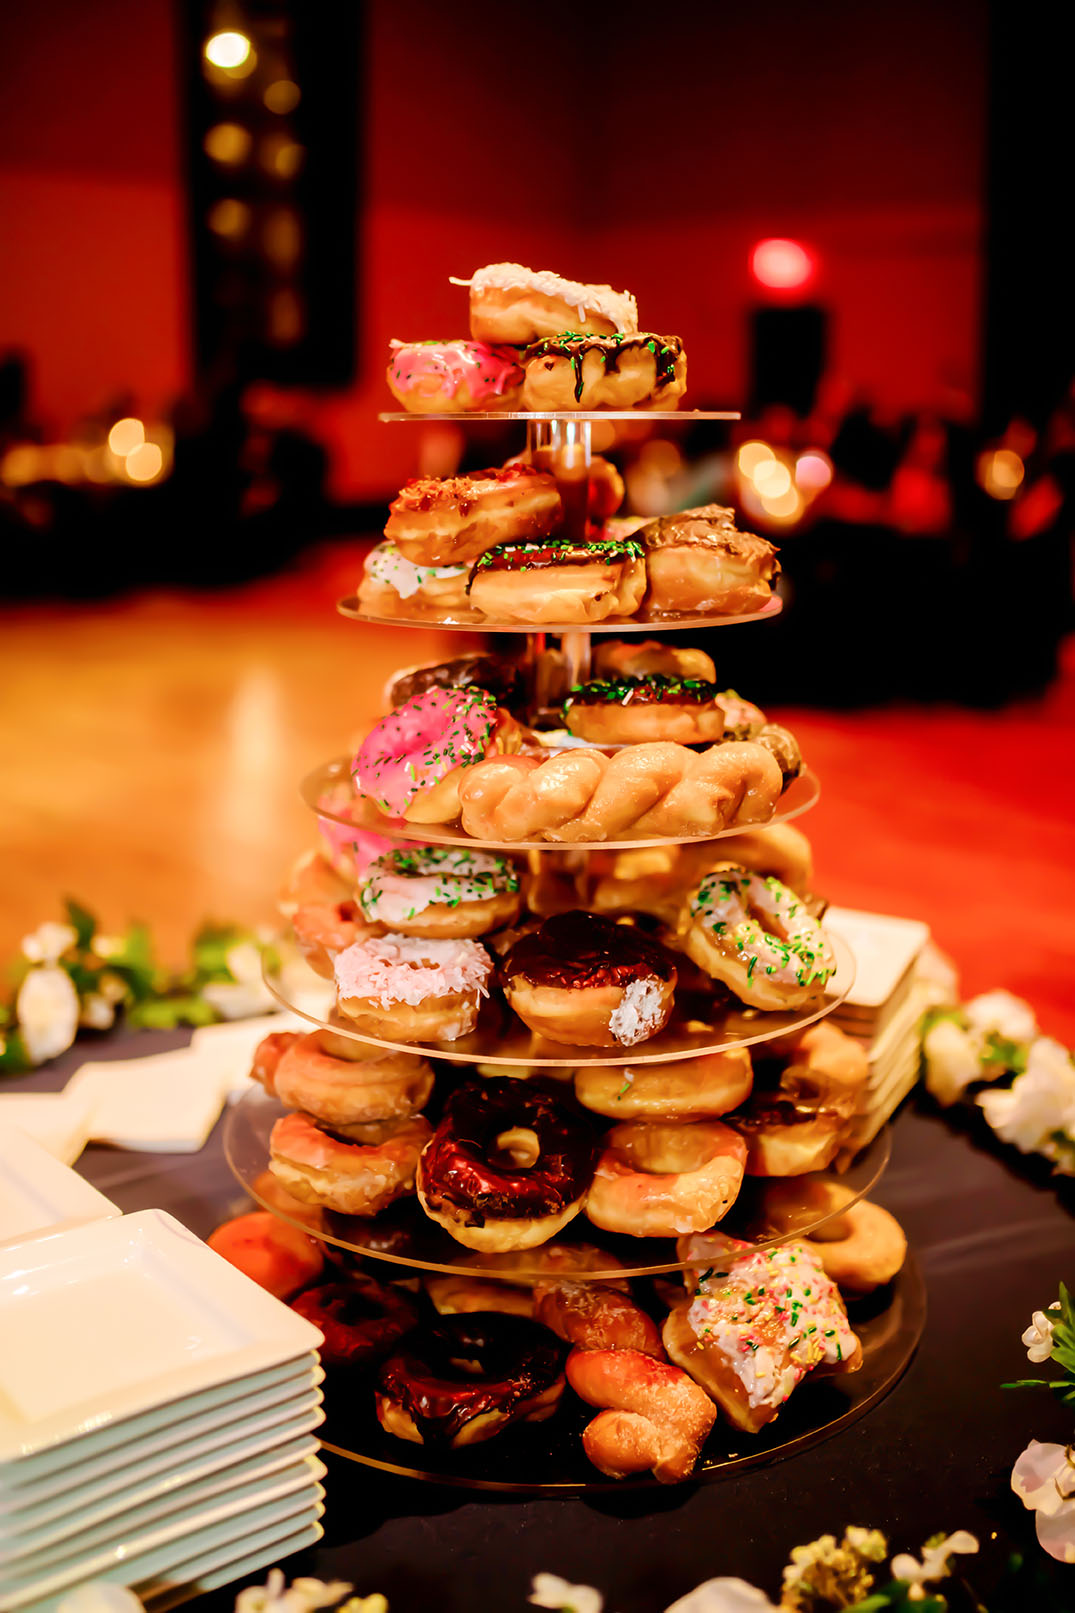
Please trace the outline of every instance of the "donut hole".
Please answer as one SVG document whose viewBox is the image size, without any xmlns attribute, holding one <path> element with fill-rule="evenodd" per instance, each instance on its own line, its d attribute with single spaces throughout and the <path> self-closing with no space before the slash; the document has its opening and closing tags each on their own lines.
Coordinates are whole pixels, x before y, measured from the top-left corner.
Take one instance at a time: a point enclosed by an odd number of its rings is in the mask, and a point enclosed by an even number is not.
<svg viewBox="0 0 1075 1613">
<path fill-rule="evenodd" d="M 530 1170 L 536 1165 L 541 1155 L 541 1144 L 536 1132 L 529 1128 L 516 1126 L 501 1132 L 495 1139 L 494 1147 L 490 1155 L 490 1163 L 499 1167 L 517 1170 Z"/>
</svg>

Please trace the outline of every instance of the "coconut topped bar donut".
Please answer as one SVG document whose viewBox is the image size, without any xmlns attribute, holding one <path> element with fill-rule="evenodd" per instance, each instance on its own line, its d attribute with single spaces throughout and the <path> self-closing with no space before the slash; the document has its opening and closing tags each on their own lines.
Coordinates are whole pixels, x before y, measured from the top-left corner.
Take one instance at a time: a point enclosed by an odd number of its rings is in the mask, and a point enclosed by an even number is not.
<svg viewBox="0 0 1075 1613">
<path fill-rule="evenodd" d="M 530 464 L 511 463 L 502 467 L 480 470 L 446 478 L 415 478 L 403 487 L 391 505 L 385 535 L 407 559 L 422 565 L 446 565 L 473 560 L 496 543 L 543 536 L 554 530 L 562 516 L 561 499 L 554 476 Z"/>
<path fill-rule="evenodd" d="M 568 280 L 549 270 L 535 271 L 520 264 L 507 262 L 488 265 L 474 272 L 469 281 L 450 277 L 453 284 L 470 287 L 470 330 L 475 340 L 523 346 L 569 328 L 592 334 L 606 335 L 637 332 L 637 304 L 628 292 L 616 292 L 610 285 L 586 284 Z"/>
<path fill-rule="evenodd" d="M 520 878 L 510 859 L 502 855 L 450 846 L 422 846 L 388 851 L 371 864 L 359 893 L 359 907 L 369 922 L 409 935 L 476 937 L 515 921 L 521 907 Z"/>
<path fill-rule="evenodd" d="M 601 1047 L 634 1046 L 661 1031 L 670 1014 L 677 975 L 669 954 L 633 925 L 621 925 L 597 915 L 578 910 L 555 915 L 514 944 L 502 964 L 505 993 L 511 1007 L 533 1031 L 558 1042 Z"/>
<path fill-rule="evenodd" d="M 375 802 L 386 813 L 420 823 L 452 822 L 459 814 L 459 786 L 463 769 L 497 752 L 518 747 L 518 729 L 510 714 L 498 707 L 493 696 L 479 687 L 453 691 L 434 688 L 404 703 L 377 722 L 359 748 L 351 769 L 356 788 Z"/>
<path fill-rule="evenodd" d="M 523 375 L 516 353 L 509 348 L 498 348 L 466 340 L 403 342 L 394 339 L 390 344 L 392 356 L 387 371 L 388 388 L 406 411 L 413 413 L 445 413 L 510 410 L 516 404 Z"/>
<path fill-rule="evenodd" d="M 522 391 L 523 407 L 537 411 L 629 409 L 642 405 L 655 409 L 674 408 L 686 387 L 686 358 L 680 338 L 649 333 L 597 336 L 568 330 L 533 343 L 524 353 L 525 378 Z"/>
</svg>

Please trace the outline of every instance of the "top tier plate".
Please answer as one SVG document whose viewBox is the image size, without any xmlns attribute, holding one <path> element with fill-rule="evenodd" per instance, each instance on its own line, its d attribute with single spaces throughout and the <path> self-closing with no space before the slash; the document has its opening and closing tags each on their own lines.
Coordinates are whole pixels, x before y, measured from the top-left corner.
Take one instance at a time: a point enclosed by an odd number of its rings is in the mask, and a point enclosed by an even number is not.
<svg viewBox="0 0 1075 1613">
<path fill-rule="evenodd" d="M 641 611 L 630 617 L 607 618 L 602 621 L 582 624 L 506 622 L 495 621 L 474 611 L 461 610 L 441 613 L 426 607 L 416 609 L 413 615 L 395 614 L 388 616 L 363 611 L 356 595 L 338 601 L 337 611 L 350 619 L 382 626 L 461 630 L 479 633 L 509 633 L 521 636 L 540 634 L 559 636 L 570 634 L 641 633 L 668 632 L 694 628 L 714 628 L 772 619 L 783 609 L 781 597 L 775 593 L 760 610 L 735 616 L 654 614 Z"/>
<path fill-rule="evenodd" d="M 459 411 L 444 413 L 421 413 L 406 411 L 385 411 L 378 414 L 380 422 L 392 423 L 432 421 L 458 423 L 477 421 L 516 421 L 569 422 L 616 421 L 682 421 L 688 423 L 706 421 L 739 421 L 742 417 L 740 411 L 672 410 L 627 409 L 629 410 L 567 411 Z"/>
</svg>

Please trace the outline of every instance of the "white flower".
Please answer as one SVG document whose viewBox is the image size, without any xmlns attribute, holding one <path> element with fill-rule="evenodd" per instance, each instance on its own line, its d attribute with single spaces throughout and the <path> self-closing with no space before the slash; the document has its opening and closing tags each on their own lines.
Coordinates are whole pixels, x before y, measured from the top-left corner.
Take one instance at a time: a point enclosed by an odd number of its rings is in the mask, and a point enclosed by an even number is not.
<svg viewBox="0 0 1075 1613">
<path fill-rule="evenodd" d="M 133 1591 L 121 1585 L 99 1580 L 82 1584 L 65 1596 L 56 1609 L 56 1613 L 143 1613 L 143 1604 Z"/>
<path fill-rule="evenodd" d="M 990 1033 L 1017 1043 L 1031 1042 L 1039 1033 L 1034 1013 L 1027 1003 L 1004 990 L 995 990 L 972 999 L 963 1006 L 963 1013 L 972 1031 L 977 1033 L 983 1041 Z"/>
<path fill-rule="evenodd" d="M 54 963 L 77 942 L 77 933 L 71 925 L 49 921 L 39 926 L 37 930 L 23 938 L 21 948 L 25 957 L 33 963 Z"/>
<path fill-rule="evenodd" d="M 848 1526 L 844 1533 L 844 1543 L 862 1559 L 878 1563 L 883 1562 L 887 1556 L 888 1544 L 885 1536 L 881 1531 L 857 1526 Z"/>
<path fill-rule="evenodd" d="M 80 1024 L 91 1029 L 104 1030 L 111 1028 L 115 1018 L 115 1008 L 113 1003 L 99 993 L 91 992 L 82 999 L 80 1018 Z"/>
<path fill-rule="evenodd" d="M 921 1597 L 924 1586 L 946 1576 L 949 1572 L 947 1559 L 954 1553 L 969 1554 L 978 1552 L 979 1544 L 975 1536 L 962 1529 L 943 1539 L 935 1545 L 924 1547 L 920 1564 L 912 1554 L 901 1554 L 893 1557 L 890 1566 L 893 1579 L 904 1581 L 918 1588 Z"/>
<path fill-rule="evenodd" d="M 350 1582 L 323 1582 L 314 1578 L 298 1578 L 287 1588 L 282 1570 L 273 1568 L 264 1586 L 251 1586 L 241 1591 L 235 1599 L 235 1613 L 311 1613 L 339 1602 L 354 1590 Z M 350 1600 L 348 1604 L 349 1613 L 387 1613 L 388 1604 L 381 1595 Z"/>
<path fill-rule="evenodd" d="M 1051 1358 L 1053 1342 L 1053 1323 L 1044 1311 L 1038 1310 L 1033 1313 L 1031 1326 L 1024 1331 L 1021 1337 L 1022 1344 L 1027 1347 L 1028 1358 L 1032 1363 L 1040 1364 Z"/>
<path fill-rule="evenodd" d="M 981 1076 L 979 1049 L 976 1039 L 953 1019 L 943 1018 L 933 1024 L 923 1040 L 926 1088 L 945 1107 L 959 1100 L 967 1086 Z"/>
<path fill-rule="evenodd" d="M 68 974 L 58 966 L 47 965 L 31 969 L 22 982 L 15 1000 L 15 1014 L 18 1027 L 32 1063 L 36 1065 L 57 1056 L 71 1046 L 77 1032 L 80 1009 L 78 994 Z"/>
<path fill-rule="evenodd" d="M 1054 1131 L 1068 1132 L 1075 1120 L 1075 1068 L 1062 1044 L 1047 1038 L 1038 1038 L 1030 1047 L 1026 1071 L 1015 1079 L 1010 1088 L 984 1092 L 977 1098 L 988 1123 L 1002 1140 L 1012 1143 L 1023 1152 L 1045 1151 Z"/>
<path fill-rule="evenodd" d="M 539 1573 L 533 1577 L 531 1594 L 528 1599 L 530 1603 L 540 1608 L 557 1610 L 561 1613 L 602 1613 L 603 1597 L 595 1588 L 583 1585 L 572 1585 L 559 1576 L 547 1573 Z"/>
<path fill-rule="evenodd" d="M 779 1609 L 761 1590 L 738 1578 L 720 1577 L 705 1582 L 667 1608 L 664 1613 L 779 1613 Z"/>
<path fill-rule="evenodd" d="M 124 944 L 121 937 L 97 934 L 91 939 L 90 949 L 95 956 L 106 959 L 122 952 Z"/>
<path fill-rule="evenodd" d="M 225 955 L 226 966 L 233 977 L 233 982 L 212 983 L 203 988 L 202 995 L 223 1018 L 230 1020 L 252 1017 L 276 1006 L 262 979 L 260 948 L 253 941 L 243 941 L 230 948 Z"/>
<path fill-rule="evenodd" d="M 1034 1511 L 1036 1530 L 1039 1542 L 1047 1553 L 1063 1563 L 1075 1563 L 1075 1458 L 1071 1448 L 1032 1440 L 1013 1466 L 1011 1488 L 1027 1509 Z"/>
</svg>

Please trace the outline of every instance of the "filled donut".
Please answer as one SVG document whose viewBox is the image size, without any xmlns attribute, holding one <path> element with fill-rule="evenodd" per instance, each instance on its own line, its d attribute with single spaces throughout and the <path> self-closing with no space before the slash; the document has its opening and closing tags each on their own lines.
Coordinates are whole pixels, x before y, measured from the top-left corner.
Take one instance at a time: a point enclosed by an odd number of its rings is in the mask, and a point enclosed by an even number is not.
<svg viewBox="0 0 1075 1613">
<path fill-rule="evenodd" d="M 448 661 L 418 666 L 397 671 L 388 682 L 385 692 L 385 704 L 392 710 L 433 689 L 456 691 L 479 687 L 493 697 L 499 705 L 510 710 L 522 702 L 525 692 L 523 679 L 518 665 L 509 658 L 484 652 L 472 652 Z"/>
<path fill-rule="evenodd" d="M 753 1085 L 752 1059 L 745 1048 L 732 1048 L 694 1058 L 633 1066 L 583 1066 L 574 1073 L 576 1098 L 588 1109 L 617 1120 L 710 1120 L 739 1109 L 749 1096 Z"/>
<path fill-rule="evenodd" d="M 467 596 L 468 564 L 459 562 L 440 565 L 417 563 L 405 557 L 393 542 L 385 541 L 375 546 L 366 558 L 357 593 L 359 606 L 370 615 L 411 618 L 426 613 L 435 616 L 466 611 L 470 608 Z"/>
<path fill-rule="evenodd" d="M 388 713 L 373 726 L 353 760 L 352 775 L 356 788 L 389 815 L 417 823 L 450 823 L 459 816 L 459 788 L 467 768 L 486 757 L 519 748 L 518 725 L 487 691 L 477 688 L 450 690 L 432 688 Z"/>
<path fill-rule="evenodd" d="M 464 1083 L 448 1099 L 443 1118 L 421 1159 L 416 1189 L 424 1211 L 463 1246 L 482 1251 L 522 1250 L 547 1242 L 578 1214 L 591 1176 L 596 1149 L 594 1134 L 552 1098 L 509 1077 Z"/>
<path fill-rule="evenodd" d="M 400 1350 L 384 1363 L 378 1376 L 375 1400 L 378 1419 L 388 1433 L 413 1442 L 461 1447 L 491 1439 L 512 1422 L 545 1420 L 556 1408 L 564 1390 L 564 1347 L 548 1330 L 525 1318 L 497 1312 L 449 1315 L 411 1333 Z"/>
<path fill-rule="evenodd" d="M 577 541 L 564 535 L 545 540 L 499 544 L 482 555 L 472 566 L 467 593 L 471 606 L 492 620 L 535 624 L 558 623 L 583 625 L 615 616 L 630 616 L 637 610 L 645 593 L 646 577 L 642 546 L 636 539 L 599 537 Z"/>
<path fill-rule="evenodd" d="M 692 920 L 686 939 L 686 952 L 706 973 L 727 985 L 742 1002 L 757 1008 L 774 1010 L 799 1008 L 818 997 L 835 968 L 835 959 L 822 926 L 809 912 L 805 900 L 773 877 L 763 877 L 737 864 L 721 863 L 705 878 L 689 902 Z"/>
<path fill-rule="evenodd" d="M 359 906 L 366 921 L 402 934 L 433 938 L 475 938 L 515 922 L 522 902 L 519 874 L 509 858 L 492 853 L 450 846 L 417 846 L 387 852 L 370 864 L 359 892 Z"/>
<path fill-rule="evenodd" d="M 652 409 L 674 408 L 686 387 L 686 358 L 680 338 L 649 333 L 599 336 L 567 330 L 532 343 L 522 355 L 525 374 L 522 392 L 523 408 L 535 411 L 592 411 L 602 409 L 625 410 L 643 406 Z"/>
<path fill-rule="evenodd" d="M 347 1215 L 371 1217 L 402 1196 L 412 1193 L 419 1156 L 433 1133 L 430 1124 L 420 1115 L 336 1131 L 301 1113 L 290 1113 L 276 1122 L 270 1135 L 270 1169 L 286 1190 L 301 1202 L 323 1206 Z"/>
<path fill-rule="evenodd" d="M 426 1060 L 405 1054 L 391 1054 L 375 1048 L 376 1058 L 351 1058 L 334 1056 L 324 1050 L 324 1031 L 294 1036 L 276 1059 L 256 1053 L 252 1074 L 272 1094 L 289 1106 L 300 1109 L 329 1127 L 351 1126 L 406 1117 L 424 1106 L 433 1090 L 433 1072 Z"/>
<path fill-rule="evenodd" d="M 418 1322 L 418 1309 L 412 1298 L 399 1287 L 382 1284 L 365 1275 L 356 1274 L 346 1279 L 307 1289 L 292 1301 L 292 1308 L 319 1328 L 324 1338 L 318 1352 L 325 1370 L 366 1368 L 383 1359 Z"/>
<path fill-rule="evenodd" d="M 741 615 L 762 609 L 772 597 L 772 584 L 780 569 L 774 546 L 763 538 L 736 530 L 734 510 L 711 504 L 696 509 L 660 517 L 641 528 L 639 535 L 646 547 L 648 582 L 647 606 L 656 613 L 690 613 L 712 615 Z"/>
<path fill-rule="evenodd" d="M 392 503 L 384 537 L 409 561 L 418 566 L 450 566 L 471 562 L 496 543 L 540 538 L 556 530 L 562 515 L 561 499 L 554 476 L 528 463 L 513 462 L 504 466 L 465 473 L 443 479 L 427 477 L 409 480 Z"/>
<path fill-rule="evenodd" d="M 518 355 L 508 347 L 498 347 L 479 340 L 461 340 L 406 342 L 393 339 L 387 375 L 389 390 L 406 411 L 413 413 L 454 413 L 510 410 L 518 406 L 523 375 Z"/>
<path fill-rule="evenodd" d="M 735 1202 L 743 1181 L 746 1147 L 736 1131 L 718 1121 L 685 1123 L 667 1122 L 627 1122 L 612 1128 L 608 1135 L 587 1196 L 586 1212 L 592 1223 L 609 1231 L 643 1237 L 671 1237 L 712 1227 Z"/>
<path fill-rule="evenodd" d="M 869 1060 L 863 1044 L 823 1021 L 801 1033 L 792 1049 L 774 1057 L 763 1047 L 756 1061 L 756 1084 L 748 1100 L 727 1119 L 747 1143 L 747 1174 L 758 1177 L 792 1177 L 829 1167 L 847 1136 L 864 1095 L 869 1075 Z"/>
<path fill-rule="evenodd" d="M 536 271 L 516 263 L 495 263 L 477 270 L 468 281 L 452 277 L 452 284 L 470 286 L 470 331 L 475 340 L 524 346 L 540 338 L 570 329 L 600 335 L 637 331 L 637 308 L 634 297 L 626 292 L 615 292 L 611 286 L 576 282 L 547 270 Z"/>
<path fill-rule="evenodd" d="M 388 934 L 358 943 L 336 956 L 334 967 L 339 1012 L 359 1030 L 385 1041 L 409 1043 L 457 1040 L 474 1030 L 493 968 L 493 960 L 477 941 L 466 939 L 432 939 L 401 934 Z"/>
<path fill-rule="evenodd" d="M 599 916 L 578 910 L 554 915 L 514 944 L 501 964 L 505 995 L 511 1008 L 533 1032 L 559 1043 L 598 1047 L 633 1047 L 649 1039 L 664 1027 L 671 1012 L 677 975 L 669 954 L 634 926 L 620 925 Z"/>
</svg>

